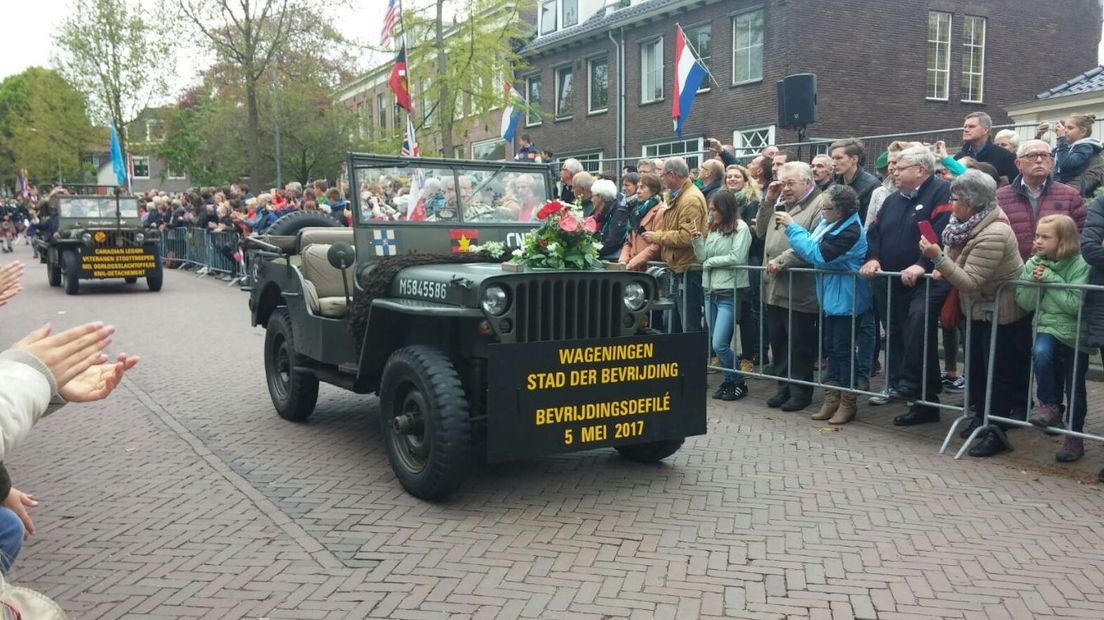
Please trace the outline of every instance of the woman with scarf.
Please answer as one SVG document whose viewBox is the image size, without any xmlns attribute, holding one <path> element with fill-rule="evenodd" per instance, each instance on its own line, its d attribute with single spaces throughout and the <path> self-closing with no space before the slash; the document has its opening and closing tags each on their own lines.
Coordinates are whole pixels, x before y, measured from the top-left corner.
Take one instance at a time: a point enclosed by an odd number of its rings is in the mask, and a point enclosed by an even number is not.
<svg viewBox="0 0 1104 620">
<path fill-rule="evenodd" d="M 942 235 L 943 248 L 920 237 L 921 252 L 934 263 L 936 273 L 933 277 L 945 279 L 959 294 L 960 309 L 970 322 L 968 356 L 966 366 L 969 379 L 968 396 L 974 419 L 962 435 L 966 438 L 980 424 L 986 405 L 985 401 L 987 378 L 991 371 L 993 379 L 991 414 L 1009 418 L 1014 406 L 1026 403 L 1031 363 L 1032 329 L 1030 316 L 1016 304 L 1015 286 L 1005 286 L 997 299 L 997 291 L 1004 283 L 1018 279 L 1023 267 L 1015 235 L 996 199 L 996 184 L 991 177 L 978 170 L 968 170 L 951 183 L 952 216 Z M 981 457 L 992 456 L 1009 449 L 995 433 L 990 433 L 969 451 L 970 456 Z M 990 359 L 990 347 L 994 336 L 996 340 L 995 355 Z"/>
<path fill-rule="evenodd" d="M 629 215 L 626 238 L 618 262 L 627 265 L 628 270 L 643 271 L 649 261 L 657 260 L 659 253 L 659 246 L 644 240 L 642 234 L 646 231 L 656 231 L 662 229 L 662 212 L 665 207 L 662 203 L 662 187 L 658 176 L 650 172 L 640 175 L 636 196 L 637 199 Z"/>
</svg>

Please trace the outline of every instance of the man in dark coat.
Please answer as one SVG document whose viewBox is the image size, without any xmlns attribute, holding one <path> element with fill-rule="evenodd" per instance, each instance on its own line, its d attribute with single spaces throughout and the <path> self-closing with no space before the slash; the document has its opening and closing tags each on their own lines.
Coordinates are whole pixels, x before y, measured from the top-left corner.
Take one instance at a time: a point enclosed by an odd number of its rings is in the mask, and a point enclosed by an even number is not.
<svg viewBox="0 0 1104 620">
<path fill-rule="evenodd" d="M 959 153 L 955 155 L 955 160 L 968 157 L 976 161 L 988 163 L 994 166 L 1003 178 L 1004 183 L 1010 182 L 1017 176 L 1018 172 L 1015 163 L 1015 155 L 1005 149 L 998 147 L 992 143 L 990 135 L 993 120 L 986 112 L 973 112 L 965 117 L 963 128 L 963 145 Z"/>
<path fill-rule="evenodd" d="M 854 137 L 834 141 L 830 146 L 829 151 L 835 175 L 835 183 L 851 187 L 858 196 L 860 207 L 859 211 L 861 219 L 865 222 L 869 205 L 873 191 L 881 185 L 881 181 L 875 176 L 862 168 L 865 148 L 862 142 Z"/>
</svg>

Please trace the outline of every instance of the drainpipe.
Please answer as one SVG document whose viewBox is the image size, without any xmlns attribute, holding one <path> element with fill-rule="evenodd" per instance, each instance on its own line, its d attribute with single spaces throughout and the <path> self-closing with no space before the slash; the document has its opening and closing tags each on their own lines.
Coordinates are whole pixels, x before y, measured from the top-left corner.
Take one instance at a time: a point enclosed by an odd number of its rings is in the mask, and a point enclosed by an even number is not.
<svg viewBox="0 0 1104 620">
<path fill-rule="evenodd" d="M 621 163 L 616 167 L 621 170 L 626 164 L 624 159 L 625 153 L 625 112 L 626 108 L 625 93 L 625 62 L 624 39 L 624 30 L 623 26 L 620 30 L 620 42 L 613 37 L 612 31 L 607 33 L 609 39 L 617 47 L 617 69 L 618 81 L 617 104 L 616 157 Z"/>
</svg>

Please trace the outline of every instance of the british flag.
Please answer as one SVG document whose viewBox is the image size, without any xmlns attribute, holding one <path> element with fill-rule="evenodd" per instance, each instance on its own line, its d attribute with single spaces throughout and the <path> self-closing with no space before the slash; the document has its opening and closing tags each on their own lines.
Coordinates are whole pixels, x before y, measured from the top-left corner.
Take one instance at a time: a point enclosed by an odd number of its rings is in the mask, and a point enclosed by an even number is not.
<svg viewBox="0 0 1104 620">
<path fill-rule="evenodd" d="M 401 21 L 401 7 L 398 0 L 389 0 L 388 6 L 384 16 L 381 37 L 381 47 L 389 47 L 393 39 L 395 27 Z"/>
</svg>

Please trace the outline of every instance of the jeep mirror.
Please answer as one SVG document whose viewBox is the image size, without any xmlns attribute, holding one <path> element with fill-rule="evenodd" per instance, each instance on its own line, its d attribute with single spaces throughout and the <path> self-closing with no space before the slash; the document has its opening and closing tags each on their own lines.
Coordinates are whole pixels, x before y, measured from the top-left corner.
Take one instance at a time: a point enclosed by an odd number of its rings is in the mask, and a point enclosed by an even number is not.
<svg viewBox="0 0 1104 620">
<path fill-rule="evenodd" d="M 331 245 L 327 253 L 327 258 L 330 265 L 336 269 L 343 270 L 353 266 L 355 262 L 355 250 L 350 244 L 342 242 L 338 242 Z"/>
</svg>

